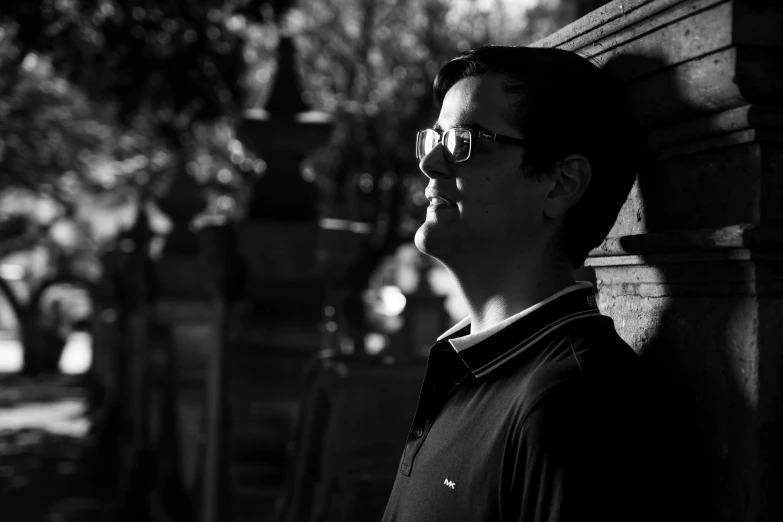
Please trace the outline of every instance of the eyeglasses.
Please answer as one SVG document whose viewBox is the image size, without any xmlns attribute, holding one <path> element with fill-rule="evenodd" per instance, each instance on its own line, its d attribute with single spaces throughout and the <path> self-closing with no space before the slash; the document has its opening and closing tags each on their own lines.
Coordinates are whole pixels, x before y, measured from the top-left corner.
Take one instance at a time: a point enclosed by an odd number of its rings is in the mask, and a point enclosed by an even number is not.
<svg viewBox="0 0 783 522">
<path fill-rule="evenodd" d="M 444 153 L 446 161 L 450 163 L 459 163 L 467 161 L 472 157 L 472 141 L 479 138 L 497 142 L 521 146 L 527 146 L 528 142 L 523 139 L 506 136 L 475 129 L 459 128 L 452 128 L 442 132 L 432 129 L 421 130 L 417 133 L 416 144 L 416 157 L 420 161 L 433 149 L 440 143 L 444 145 Z"/>
</svg>

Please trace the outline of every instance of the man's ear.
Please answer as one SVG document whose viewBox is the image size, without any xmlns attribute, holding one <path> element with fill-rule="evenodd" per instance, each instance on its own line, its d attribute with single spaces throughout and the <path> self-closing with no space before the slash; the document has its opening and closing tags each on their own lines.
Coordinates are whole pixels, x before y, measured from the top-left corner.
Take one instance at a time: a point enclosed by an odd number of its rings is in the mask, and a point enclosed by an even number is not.
<svg viewBox="0 0 783 522">
<path fill-rule="evenodd" d="M 547 196 L 544 206 L 544 214 L 551 219 L 559 219 L 582 198 L 591 180 L 592 175 L 590 161 L 582 155 L 570 155 L 559 162 L 554 173 L 553 185 Z"/>
</svg>

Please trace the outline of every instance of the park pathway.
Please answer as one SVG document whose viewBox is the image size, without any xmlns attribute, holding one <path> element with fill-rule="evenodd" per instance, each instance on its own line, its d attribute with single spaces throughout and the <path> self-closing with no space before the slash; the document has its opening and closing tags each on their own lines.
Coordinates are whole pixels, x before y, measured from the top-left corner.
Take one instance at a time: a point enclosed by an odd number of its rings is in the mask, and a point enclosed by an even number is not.
<svg viewBox="0 0 783 522">
<path fill-rule="evenodd" d="M 114 518 L 107 493 L 100 488 L 97 478 L 97 465 L 94 438 L 90 433 L 90 421 L 87 414 L 87 397 L 78 377 L 64 376 L 31 379 L 13 375 L 0 375 L 0 519 L 4 522 L 113 522 Z"/>
</svg>

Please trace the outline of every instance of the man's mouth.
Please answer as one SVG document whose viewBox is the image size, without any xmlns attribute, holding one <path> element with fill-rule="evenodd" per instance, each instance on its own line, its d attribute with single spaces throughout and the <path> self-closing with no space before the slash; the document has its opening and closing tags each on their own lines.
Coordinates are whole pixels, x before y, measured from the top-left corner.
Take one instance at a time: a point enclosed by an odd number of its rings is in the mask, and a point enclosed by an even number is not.
<svg viewBox="0 0 783 522">
<path fill-rule="evenodd" d="M 453 206 L 453 204 L 445 199 L 435 196 L 431 196 L 427 198 L 429 199 L 430 207 L 436 207 Z"/>
</svg>

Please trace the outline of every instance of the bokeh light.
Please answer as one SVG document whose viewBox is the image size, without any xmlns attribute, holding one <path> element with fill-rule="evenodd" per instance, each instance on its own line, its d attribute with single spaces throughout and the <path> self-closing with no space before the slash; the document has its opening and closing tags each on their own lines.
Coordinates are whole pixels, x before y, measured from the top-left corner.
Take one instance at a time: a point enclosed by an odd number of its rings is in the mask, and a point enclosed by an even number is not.
<svg viewBox="0 0 783 522">
<path fill-rule="evenodd" d="M 379 296 L 379 305 L 377 309 L 379 313 L 389 316 L 396 316 L 401 314 L 405 307 L 406 303 L 406 298 L 398 286 L 387 285 L 380 288 L 378 292 Z"/>
</svg>

